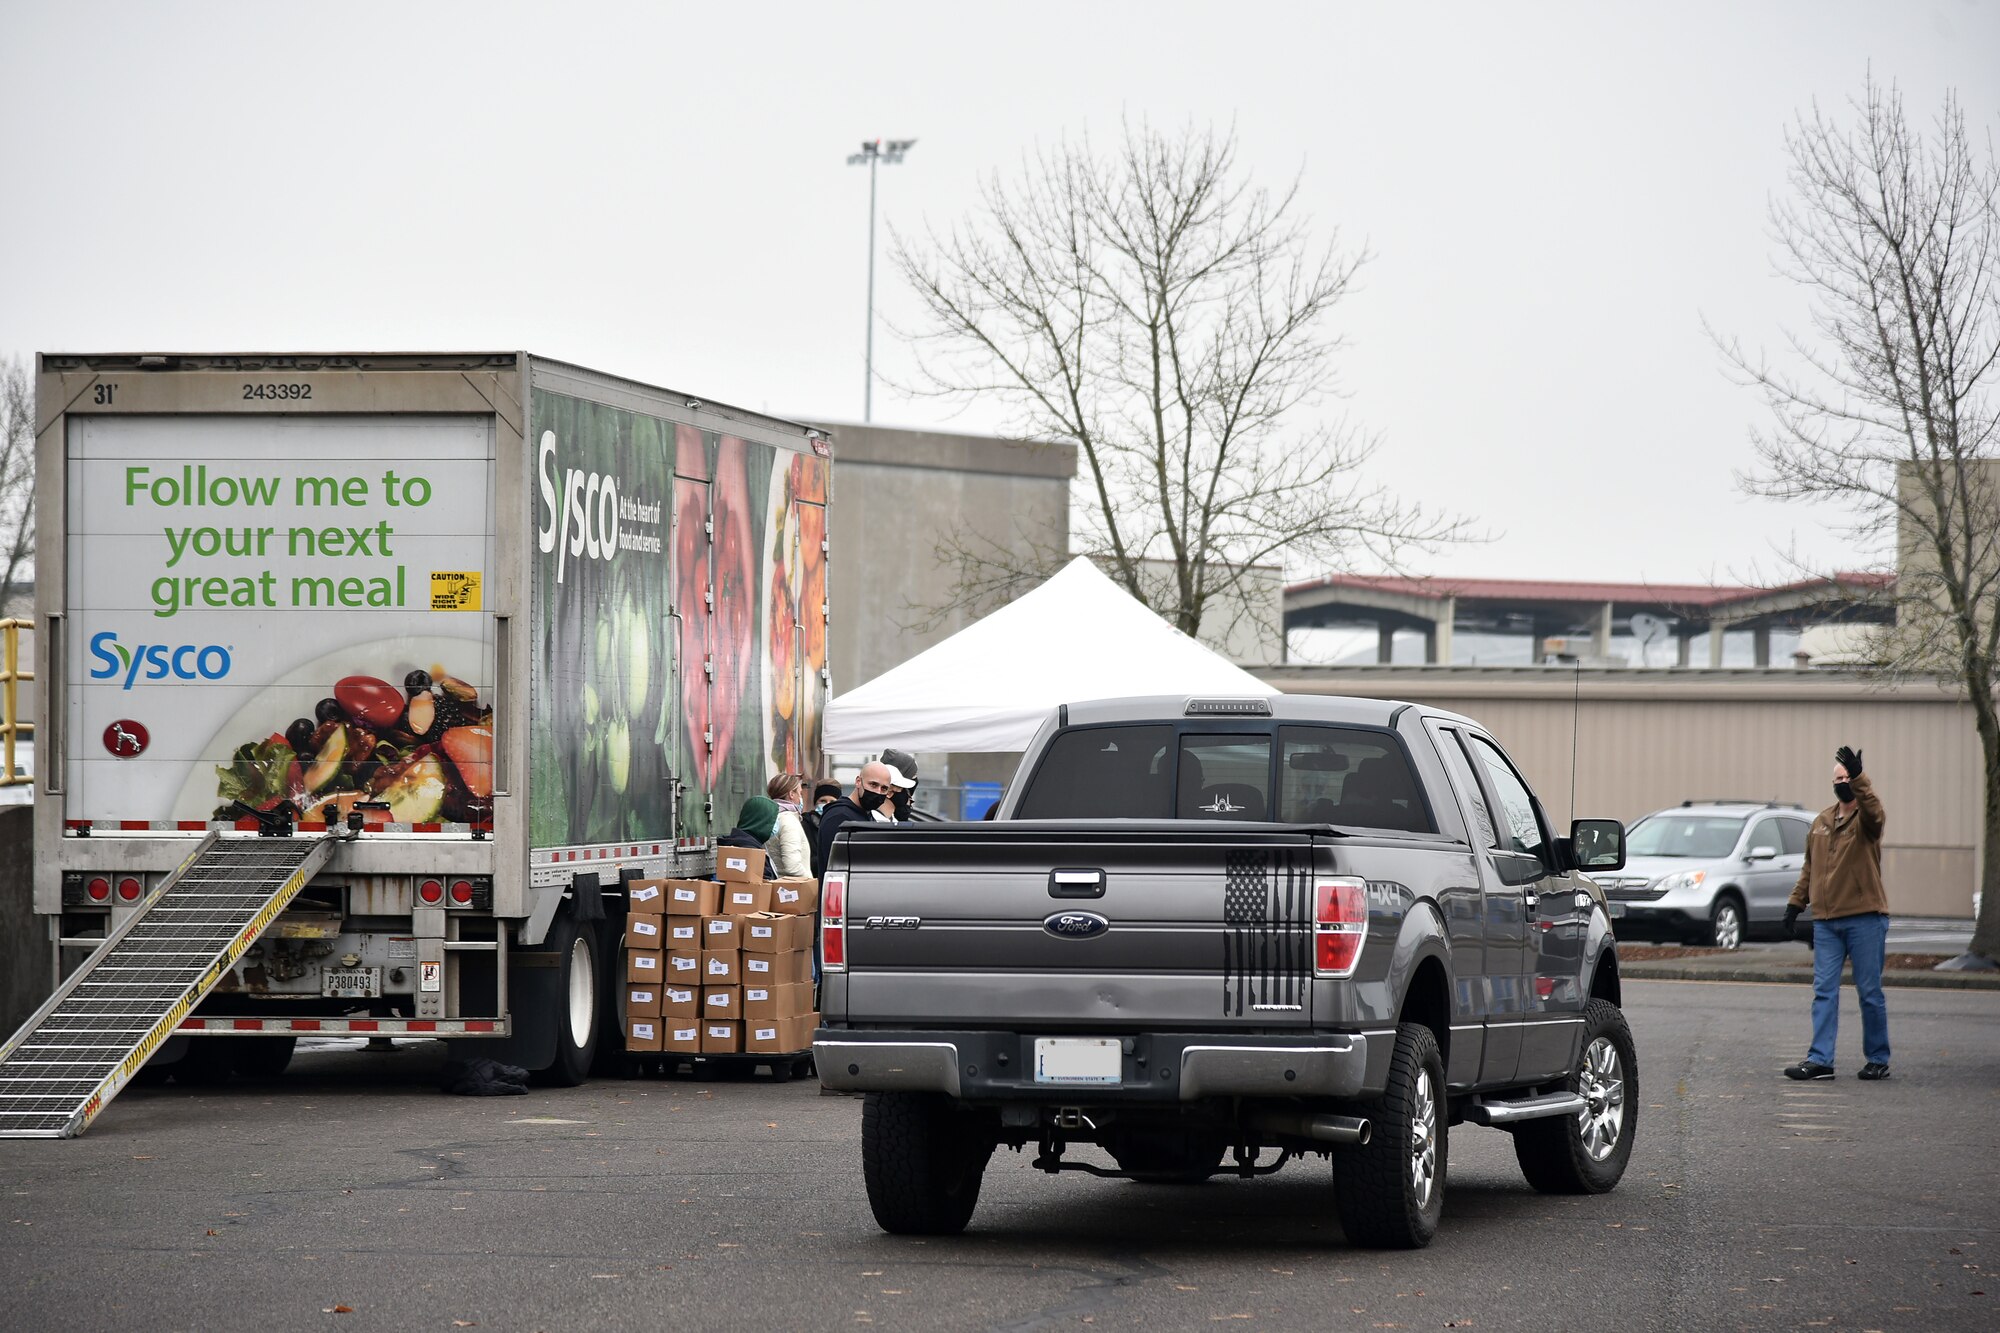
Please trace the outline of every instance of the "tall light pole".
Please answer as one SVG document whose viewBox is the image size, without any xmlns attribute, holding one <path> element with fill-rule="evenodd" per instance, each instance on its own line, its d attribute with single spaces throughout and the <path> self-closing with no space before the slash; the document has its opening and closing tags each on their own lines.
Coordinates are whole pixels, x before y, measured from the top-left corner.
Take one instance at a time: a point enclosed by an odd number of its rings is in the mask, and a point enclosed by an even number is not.
<svg viewBox="0 0 2000 1333">
<path fill-rule="evenodd" d="M 863 141 L 860 151 L 848 156 L 847 165 L 866 165 L 870 172 L 870 186 L 866 352 L 866 377 L 864 395 L 864 423 L 872 421 L 872 396 L 873 294 L 875 263 L 876 176 L 879 164 L 900 164 L 916 140 L 877 140 Z"/>
</svg>

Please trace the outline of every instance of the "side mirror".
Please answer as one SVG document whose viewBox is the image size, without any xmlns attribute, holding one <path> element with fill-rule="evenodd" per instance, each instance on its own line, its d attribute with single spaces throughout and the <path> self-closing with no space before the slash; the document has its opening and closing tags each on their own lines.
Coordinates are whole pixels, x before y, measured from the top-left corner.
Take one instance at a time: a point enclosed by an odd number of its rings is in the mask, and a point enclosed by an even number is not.
<svg viewBox="0 0 2000 1333">
<path fill-rule="evenodd" d="M 1777 849 L 1769 846 L 1760 845 L 1752 848 L 1747 851 L 1744 859 L 1748 862 L 1761 862 L 1775 859 L 1779 853 Z"/>
<path fill-rule="evenodd" d="M 1569 839 L 1576 868 L 1585 871 L 1613 871 L 1623 868 L 1626 859 L 1624 826 L 1618 820 L 1598 819 L 1573 820 Z"/>
</svg>

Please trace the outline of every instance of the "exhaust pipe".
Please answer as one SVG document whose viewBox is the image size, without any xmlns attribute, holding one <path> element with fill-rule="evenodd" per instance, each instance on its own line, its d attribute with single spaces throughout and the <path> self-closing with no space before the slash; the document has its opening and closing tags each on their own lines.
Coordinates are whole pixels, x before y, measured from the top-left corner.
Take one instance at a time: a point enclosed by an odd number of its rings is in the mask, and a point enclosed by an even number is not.
<svg viewBox="0 0 2000 1333">
<path fill-rule="evenodd" d="M 1357 1146 L 1367 1145 L 1372 1135 L 1372 1124 L 1367 1118 L 1343 1115 L 1269 1111 L 1257 1113 L 1250 1118 L 1250 1125 L 1261 1132 L 1276 1136 L 1311 1139 L 1319 1142 Z"/>
</svg>

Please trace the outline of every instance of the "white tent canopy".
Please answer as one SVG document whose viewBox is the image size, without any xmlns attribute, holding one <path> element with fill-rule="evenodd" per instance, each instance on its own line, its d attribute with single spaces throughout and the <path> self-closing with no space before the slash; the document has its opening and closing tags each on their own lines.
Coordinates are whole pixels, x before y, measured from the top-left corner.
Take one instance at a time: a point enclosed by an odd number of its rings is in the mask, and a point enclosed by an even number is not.
<svg viewBox="0 0 2000 1333">
<path fill-rule="evenodd" d="M 885 674 L 832 700 L 826 710 L 823 747 L 833 754 L 856 754 L 891 746 L 912 751 L 1015 752 L 1023 750 L 1048 714 L 1061 703 L 1145 694 L 1272 695 L 1274 689 L 1174 627 L 1116 585 L 1088 559 L 1079 557 L 1042 585 Z"/>
</svg>

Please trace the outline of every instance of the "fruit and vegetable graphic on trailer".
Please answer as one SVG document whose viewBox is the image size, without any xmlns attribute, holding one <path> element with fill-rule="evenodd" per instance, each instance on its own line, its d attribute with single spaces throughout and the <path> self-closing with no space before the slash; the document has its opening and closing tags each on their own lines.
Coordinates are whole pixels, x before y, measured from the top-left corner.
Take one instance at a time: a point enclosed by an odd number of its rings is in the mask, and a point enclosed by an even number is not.
<svg viewBox="0 0 2000 1333">
<path fill-rule="evenodd" d="M 818 759 L 817 711 L 803 732 L 796 668 L 782 699 L 761 662 L 779 650 L 774 624 L 790 625 L 803 614 L 791 580 L 773 577 L 773 560 L 785 560 L 800 509 L 813 509 L 815 530 L 824 530 L 824 501 L 793 499 L 801 463 L 810 495 L 825 496 L 825 460 L 578 399 L 541 395 L 532 429 L 544 448 L 543 503 L 557 523 L 536 559 L 535 714 L 550 721 L 531 738 L 531 842 L 537 847 L 602 844 L 634 839 L 703 838 L 727 830 L 743 798 L 761 792 L 772 765 L 775 735 L 785 735 L 781 752 Z M 824 621 L 816 600 L 808 618 L 817 621 L 819 662 L 824 662 Z M 772 510 L 773 490 L 783 497 L 781 522 Z"/>
</svg>

